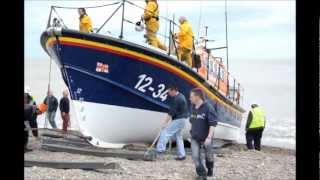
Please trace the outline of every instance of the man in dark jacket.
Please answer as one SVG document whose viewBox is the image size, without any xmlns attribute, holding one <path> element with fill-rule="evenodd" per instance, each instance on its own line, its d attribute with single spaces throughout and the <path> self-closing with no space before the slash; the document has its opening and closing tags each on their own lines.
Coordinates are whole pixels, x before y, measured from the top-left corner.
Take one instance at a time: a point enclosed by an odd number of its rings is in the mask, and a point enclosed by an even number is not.
<svg viewBox="0 0 320 180">
<path fill-rule="evenodd" d="M 200 88 L 196 88 L 191 90 L 190 96 L 190 100 L 193 105 L 191 113 L 190 121 L 191 125 L 191 142 L 192 158 L 194 162 L 196 168 L 196 172 L 200 179 L 206 179 L 207 176 L 212 176 L 213 174 L 214 161 L 213 156 L 213 140 L 214 128 L 217 124 L 217 118 L 215 114 L 214 110 L 207 100 L 205 102 L 204 94 Z M 200 151 L 201 147 L 204 147 L 205 155 L 205 167 L 201 158 L 201 153 Z M 208 171 L 204 168 L 206 167 Z"/>
<path fill-rule="evenodd" d="M 52 128 L 57 128 L 55 120 L 55 117 L 58 106 L 58 102 L 56 97 L 53 94 L 51 90 L 49 90 L 47 94 L 47 97 L 45 98 L 43 103 L 47 105 L 48 105 L 48 109 L 46 113 L 46 117 L 49 121 L 50 124 Z"/>
<path fill-rule="evenodd" d="M 26 124 L 31 121 L 31 119 L 35 116 L 36 116 L 41 113 L 37 110 L 37 109 L 35 105 L 32 105 L 28 103 L 29 99 L 28 95 L 30 94 L 26 93 L 24 95 L 24 152 L 27 152 L 32 150 L 28 148 L 27 147 L 28 143 L 29 129 L 26 129 L 29 127 Z"/>
<path fill-rule="evenodd" d="M 70 115 L 69 113 L 70 109 L 70 105 L 68 97 L 68 91 L 66 90 L 63 91 L 63 96 L 60 101 L 59 106 L 61 112 L 61 116 L 63 121 L 63 128 L 62 128 L 65 134 L 66 132 L 67 134 L 67 129 L 69 125 L 70 127 Z"/>
<path fill-rule="evenodd" d="M 32 133 L 34 137 L 39 138 L 38 132 L 37 127 L 38 129 L 37 122 L 37 114 L 33 113 L 28 122 L 29 122 L 30 127 L 33 128 Z M 29 87 L 26 87 L 25 94 L 26 92 L 27 100 L 27 104 L 34 106 L 36 106 L 36 103 L 34 99 L 31 95 L 31 91 Z"/>
<path fill-rule="evenodd" d="M 183 160 L 186 158 L 185 156 L 184 141 L 183 143 L 182 130 L 184 129 L 187 119 L 189 115 L 187 103 L 185 96 L 181 93 L 178 90 L 177 86 L 171 85 L 169 89 L 168 93 L 171 98 L 172 96 L 172 103 L 171 103 L 169 111 L 165 121 L 165 127 L 161 133 L 159 140 L 157 144 L 157 152 L 159 153 L 163 153 L 166 149 L 166 145 L 168 141 L 171 137 L 175 137 L 177 144 L 177 155 L 176 160 Z M 169 124 L 167 123 L 171 120 L 172 120 Z"/>
<path fill-rule="evenodd" d="M 251 107 L 252 108 L 248 115 L 246 126 L 246 134 L 247 148 L 251 150 L 252 149 L 256 149 L 254 150 L 260 151 L 261 147 L 260 148 L 261 142 L 262 134 L 265 127 L 265 114 L 262 108 L 260 107 L 256 104 L 252 104 Z M 252 145 L 253 143 L 251 142 L 254 142 L 254 146 Z"/>
</svg>

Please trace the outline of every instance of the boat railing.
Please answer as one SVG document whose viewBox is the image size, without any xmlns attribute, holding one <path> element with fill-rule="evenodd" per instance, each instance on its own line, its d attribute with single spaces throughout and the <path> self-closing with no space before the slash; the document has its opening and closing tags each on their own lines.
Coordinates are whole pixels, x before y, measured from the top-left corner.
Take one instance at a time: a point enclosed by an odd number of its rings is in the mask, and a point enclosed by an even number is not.
<svg viewBox="0 0 320 180">
<path fill-rule="evenodd" d="M 196 41 L 197 50 L 199 47 L 207 54 L 203 58 L 207 59 L 201 62 L 204 69 L 204 71 L 201 75 L 198 70 L 200 69 L 190 68 L 198 72 L 198 74 L 208 81 L 210 85 L 211 85 L 231 101 L 236 104 L 242 104 L 244 91 L 236 79 L 231 76 L 228 71 L 224 66 L 221 57 L 216 57 L 212 56 L 211 51 L 219 49 L 224 49 L 228 47 L 222 47 L 207 49 L 205 45 L 205 47 L 201 47 L 201 43 L 209 40 L 202 39 L 202 37 L 197 40 Z M 100 8 L 110 6 L 116 6 L 115 10 L 111 14 L 98 28 L 94 28 L 94 33 L 98 34 L 102 34 L 101 31 L 108 23 L 114 16 L 118 11 L 122 10 L 120 28 L 120 33 L 117 38 L 124 39 L 124 23 L 128 23 L 132 26 L 136 26 L 136 22 L 126 17 L 125 8 L 128 5 L 139 9 L 145 12 L 145 8 L 138 5 L 130 1 L 126 0 L 121 0 L 116 2 L 97 6 L 83 7 L 73 7 L 51 6 L 50 14 L 48 19 L 47 28 L 52 27 L 58 26 L 62 27 L 66 29 L 73 29 L 68 27 L 59 14 L 57 9 L 68 9 L 73 10 L 81 8 L 89 9 L 90 8 Z M 161 51 L 170 56 L 174 56 L 180 62 L 179 58 L 177 55 L 177 43 L 174 37 L 175 32 L 179 29 L 179 25 L 175 21 L 175 16 L 171 19 L 163 16 L 159 16 L 159 20 L 161 24 L 165 22 L 166 26 L 164 34 L 157 32 L 156 34 L 164 39 L 164 43 L 167 48 L 167 51 Z M 107 31 L 109 35 L 116 36 L 116 35 L 109 31 Z M 166 25 L 169 23 L 169 26 Z"/>
<path fill-rule="evenodd" d="M 236 104 L 241 105 L 243 104 L 243 96 L 244 90 L 243 88 L 238 81 L 234 77 L 229 74 L 228 79 L 228 91 L 227 96 L 232 102 Z"/>
<path fill-rule="evenodd" d="M 125 12 L 125 8 L 128 4 L 132 7 L 140 9 L 142 15 L 145 8 L 138 5 L 130 1 L 126 0 L 122 0 L 117 2 L 102 5 L 98 6 L 82 7 L 71 7 L 55 6 L 51 6 L 51 8 L 48 20 L 47 27 L 48 28 L 52 26 L 61 26 L 67 29 L 73 29 L 68 27 L 59 14 L 57 10 L 58 9 L 66 9 L 75 10 L 81 8 L 89 9 L 90 8 L 100 8 L 110 6 L 116 6 L 116 7 L 103 23 L 103 24 L 96 28 L 94 28 L 94 32 L 92 33 L 100 33 L 101 35 L 101 31 L 115 15 L 118 11 L 122 10 L 121 20 L 120 27 L 120 34 L 117 36 L 121 39 L 125 38 L 124 37 L 124 23 L 128 23 L 130 25 L 136 26 L 136 22 L 127 17 Z M 166 47 L 169 49 L 165 52 L 169 55 L 175 55 L 176 57 L 176 51 L 175 46 L 176 48 L 176 43 L 174 39 L 172 36 L 175 32 L 176 29 L 178 29 L 178 25 L 174 20 L 174 16 L 172 20 L 168 18 L 163 16 L 159 16 L 159 21 L 163 21 L 164 22 L 162 23 L 167 25 L 169 22 L 169 26 L 164 29 L 164 34 L 159 32 L 155 33 L 164 39 Z M 111 32 L 107 31 L 109 35 L 116 35 Z M 55 14 L 56 18 L 52 18 Z M 146 42 L 145 45 L 147 44 Z"/>
</svg>

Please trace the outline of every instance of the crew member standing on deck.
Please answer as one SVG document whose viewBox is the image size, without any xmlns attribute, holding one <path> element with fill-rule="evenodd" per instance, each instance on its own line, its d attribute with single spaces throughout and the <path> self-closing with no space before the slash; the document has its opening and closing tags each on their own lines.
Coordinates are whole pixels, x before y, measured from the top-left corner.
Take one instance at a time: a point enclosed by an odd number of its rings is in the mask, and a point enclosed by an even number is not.
<svg viewBox="0 0 320 180">
<path fill-rule="evenodd" d="M 190 121 L 191 125 L 191 142 L 192 158 L 194 162 L 197 174 L 200 178 L 204 179 L 208 176 L 212 176 L 213 174 L 214 163 L 213 146 L 213 141 L 214 129 L 217 124 L 217 118 L 214 112 L 213 108 L 208 101 L 205 101 L 204 94 L 202 90 L 197 88 L 191 90 L 190 95 L 190 99 L 192 106 Z M 203 162 L 200 150 L 203 146 L 205 153 L 205 165 L 201 162 Z M 205 166 L 208 169 L 206 171 Z"/>
<path fill-rule="evenodd" d="M 261 149 L 260 144 L 261 146 L 261 140 L 263 131 L 265 127 L 266 118 L 265 117 L 265 113 L 263 109 L 256 104 L 252 104 L 251 107 L 252 108 L 248 115 L 246 126 L 246 136 L 247 148 L 251 150 L 252 149 L 254 149 L 260 151 Z M 253 145 L 254 143 L 254 147 Z"/>
<path fill-rule="evenodd" d="M 68 97 L 68 91 L 66 90 L 63 91 L 63 96 L 60 101 L 59 106 L 61 112 L 61 116 L 63 121 L 63 126 L 62 128 L 64 133 L 66 134 L 67 132 L 67 128 L 70 127 L 70 113 L 69 115 L 70 109 L 70 103 Z"/>
<path fill-rule="evenodd" d="M 166 46 L 162 44 L 156 34 L 158 32 L 159 28 L 159 8 L 158 4 L 156 0 L 146 0 L 146 4 L 147 2 L 142 18 L 145 22 L 146 27 L 146 31 L 145 38 L 146 38 L 149 45 L 159 48 L 165 51 L 167 50 Z"/>
<path fill-rule="evenodd" d="M 168 88 L 168 95 L 173 98 L 170 107 L 167 117 L 166 117 L 164 129 L 161 133 L 156 149 L 158 154 L 164 153 L 166 149 L 166 145 L 168 141 L 171 137 L 175 137 L 177 145 L 177 155 L 176 160 L 185 160 L 185 152 L 183 139 L 182 134 L 182 130 L 184 129 L 187 119 L 189 115 L 187 102 L 185 96 L 181 93 L 178 91 L 178 87 L 174 85 L 173 85 Z M 167 123 L 171 120 L 172 120 L 169 124 Z"/>
<path fill-rule="evenodd" d="M 175 34 L 175 38 L 179 39 L 178 40 L 178 56 L 181 61 L 185 61 L 191 68 L 192 66 L 192 55 L 193 41 L 194 35 L 191 24 L 190 24 L 184 16 L 183 16 L 179 18 L 180 27 L 179 25 L 180 32 L 179 30 L 179 32 Z"/>
<path fill-rule="evenodd" d="M 80 16 L 79 19 L 80 21 L 79 26 L 79 30 L 82 32 L 90 33 L 93 32 L 92 23 L 91 19 L 87 14 L 85 9 L 84 8 L 80 8 L 79 7 L 78 12 Z"/>
</svg>

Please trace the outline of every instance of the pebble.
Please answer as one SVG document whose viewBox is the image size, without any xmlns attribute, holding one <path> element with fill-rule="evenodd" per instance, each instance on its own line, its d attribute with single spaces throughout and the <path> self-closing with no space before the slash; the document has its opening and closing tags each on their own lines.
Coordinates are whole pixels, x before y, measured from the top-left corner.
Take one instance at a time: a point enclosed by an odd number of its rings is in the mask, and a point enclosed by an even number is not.
<svg viewBox="0 0 320 180">
<path fill-rule="evenodd" d="M 25 180 L 59 179 L 78 180 L 90 179 L 91 180 L 145 180 L 183 180 L 181 179 L 192 180 L 195 178 L 195 170 L 194 165 L 190 156 L 184 161 L 174 161 L 175 155 L 166 154 L 155 161 L 134 161 L 118 158 L 98 157 L 73 154 L 58 152 L 50 152 L 41 150 L 38 145 L 31 145 L 35 150 L 25 154 L 25 159 L 32 160 L 54 161 L 89 162 L 95 161 L 100 162 L 118 162 L 121 168 L 112 170 L 112 169 L 92 171 L 76 169 L 70 169 L 66 170 L 37 167 L 25 167 Z M 295 169 L 296 167 L 295 154 L 292 150 L 288 150 L 266 147 L 262 147 L 262 151 L 246 151 L 243 145 L 233 145 L 222 149 L 223 153 L 215 155 L 215 162 L 214 177 L 207 179 L 224 180 L 291 180 L 295 179 Z"/>
</svg>

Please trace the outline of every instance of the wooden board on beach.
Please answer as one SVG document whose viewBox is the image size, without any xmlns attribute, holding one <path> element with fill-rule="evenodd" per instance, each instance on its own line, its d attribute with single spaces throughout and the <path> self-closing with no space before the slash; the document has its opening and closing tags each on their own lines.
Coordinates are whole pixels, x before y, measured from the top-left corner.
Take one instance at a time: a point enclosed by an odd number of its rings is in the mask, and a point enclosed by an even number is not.
<svg viewBox="0 0 320 180">
<path fill-rule="evenodd" d="M 53 161 L 39 161 L 29 160 L 25 160 L 24 162 L 24 166 L 27 167 L 31 167 L 35 166 L 40 167 L 44 167 L 60 169 L 115 169 L 119 168 L 119 164 L 117 163 L 111 162 L 113 163 L 94 162 L 71 162 Z"/>
<path fill-rule="evenodd" d="M 136 152 L 130 151 L 123 151 L 119 150 L 105 151 L 101 150 L 84 148 L 76 147 L 65 146 L 61 145 L 47 144 L 42 144 L 42 149 L 55 152 L 62 152 L 73 153 L 78 154 L 95 156 L 104 157 L 112 157 L 123 158 L 131 160 L 155 160 L 153 159 L 148 159 L 150 158 L 144 156 L 144 152 L 134 151 Z"/>
</svg>

